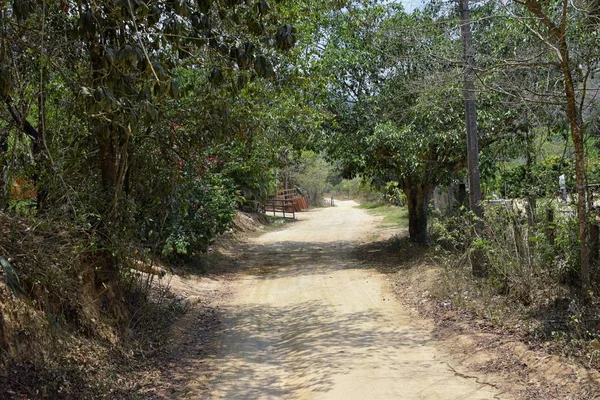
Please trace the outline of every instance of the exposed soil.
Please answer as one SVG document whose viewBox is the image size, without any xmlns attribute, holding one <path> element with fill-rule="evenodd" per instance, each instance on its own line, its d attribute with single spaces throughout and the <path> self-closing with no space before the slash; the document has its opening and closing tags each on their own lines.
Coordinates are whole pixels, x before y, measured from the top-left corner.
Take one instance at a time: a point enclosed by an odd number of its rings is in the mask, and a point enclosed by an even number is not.
<svg viewBox="0 0 600 400">
<path fill-rule="evenodd" d="M 595 374 L 537 350 L 533 350 L 512 335 L 495 331 L 487 324 L 429 299 L 428 289 L 440 275 L 426 260 L 423 249 L 403 243 L 398 253 L 397 243 L 381 241 L 398 232 L 379 228 L 380 218 L 353 207 L 357 204 L 348 200 L 335 207 L 298 214 L 298 221 L 246 240 L 238 239 L 223 247 L 219 273 L 211 277 L 181 279 L 175 276 L 170 282 L 173 291 L 186 298 L 191 311 L 172 327 L 169 347 L 152 363 L 162 365 L 152 379 L 145 379 L 143 393 L 147 398 L 164 399 L 438 399 L 593 399 L 599 392 Z"/>
<path fill-rule="evenodd" d="M 437 322 L 433 335 L 439 344 L 454 360 L 453 368 L 468 375 L 472 371 L 479 371 L 481 378 L 497 387 L 509 390 L 518 398 L 535 399 L 600 399 L 600 374 L 597 370 L 585 368 L 573 360 L 569 360 L 546 352 L 539 342 L 530 340 L 517 326 L 513 331 L 507 327 L 496 326 L 489 321 L 478 318 L 472 314 L 451 306 L 450 302 L 434 298 L 429 295 L 443 276 L 438 268 L 432 266 L 426 262 L 417 263 L 411 268 L 394 275 L 395 292 L 408 305 L 419 311 L 423 315 Z"/>
<path fill-rule="evenodd" d="M 139 310 L 133 313 L 126 333 L 132 342 L 113 349 L 110 342 L 96 342 L 76 336 L 64 339 L 72 351 L 62 358 L 64 362 L 38 370 L 31 364 L 14 365 L 0 375 L 0 398 L 216 399 L 600 399 L 600 377 L 597 371 L 548 353 L 536 342 L 531 342 L 516 329 L 499 328 L 431 295 L 446 276 L 430 260 L 431 251 L 408 243 L 401 233 L 349 202 L 337 202 L 338 206 L 298 214 L 298 221 L 264 227 L 261 220 L 240 214 L 236 221 L 236 233 L 230 233 L 210 256 L 211 275 L 198 277 L 189 270 L 177 275 L 167 274 L 150 292 L 153 302 L 138 301 Z"/>
</svg>

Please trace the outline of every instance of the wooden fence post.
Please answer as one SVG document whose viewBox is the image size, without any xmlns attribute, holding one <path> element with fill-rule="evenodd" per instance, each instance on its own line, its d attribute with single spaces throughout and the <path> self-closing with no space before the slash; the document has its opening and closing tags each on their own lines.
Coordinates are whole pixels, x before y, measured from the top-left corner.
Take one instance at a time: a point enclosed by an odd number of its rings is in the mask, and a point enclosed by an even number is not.
<svg viewBox="0 0 600 400">
<path fill-rule="evenodd" d="M 589 224 L 590 258 L 592 268 L 596 268 L 598 263 L 599 255 L 599 229 L 600 231 L 599 225 L 600 219 L 598 215 L 594 215 L 593 221 Z M 594 213 L 598 210 L 595 209 L 591 209 Z"/>
<path fill-rule="evenodd" d="M 546 233 L 548 241 L 552 247 L 553 245 L 554 247 L 555 235 L 554 212 L 554 209 L 550 206 L 547 210 L 547 224 Z"/>
</svg>

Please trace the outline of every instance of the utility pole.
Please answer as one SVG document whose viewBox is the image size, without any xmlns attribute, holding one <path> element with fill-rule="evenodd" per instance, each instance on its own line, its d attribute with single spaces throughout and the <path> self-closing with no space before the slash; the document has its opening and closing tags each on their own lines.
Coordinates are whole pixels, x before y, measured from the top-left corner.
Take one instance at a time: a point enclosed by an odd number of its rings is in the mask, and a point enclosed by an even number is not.
<svg viewBox="0 0 600 400">
<path fill-rule="evenodd" d="M 472 48 L 472 38 L 470 26 L 470 21 L 468 0 L 458 0 L 461 23 L 461 36 L 463 47 L 464 66 L 463 75 L 463 94 L 465 106 L 465 116 L 467 140 L 467 151 L 469 192 L 470 208 L 477 218 L 474 228 L 476 233 L 481 232 L 483 227 L 482 220 L 483 214 L 481 204 L 481 191 L 478 152 L 479 154 L 475 96 L 475 87 L 474 58 Z M 471 258 L 471 266 L 473 276 L 480 277 L 486 276 L 487 272 L 485 261 L 480 249 L 476 249 Z"/>
<path fill-rule="evenodd" d="M 480 220 L 482 217 L 480 177 L 478 155 L 479 151 L 478 142 L 477 123 L 475 97 L 475 75 L 473 66 L 474 62 L 474 58 L 472 48 L 472 36 L 470 26 L 470 21 L 468 0 L 458 0 L 461 23 L 461 36 L 463 47 L 464 66 L 463 77 L 463 94 L 465 106 L 466 131 L 467 135 L 467 151 L 468 173 L 470 209 Z"/>
</svg>

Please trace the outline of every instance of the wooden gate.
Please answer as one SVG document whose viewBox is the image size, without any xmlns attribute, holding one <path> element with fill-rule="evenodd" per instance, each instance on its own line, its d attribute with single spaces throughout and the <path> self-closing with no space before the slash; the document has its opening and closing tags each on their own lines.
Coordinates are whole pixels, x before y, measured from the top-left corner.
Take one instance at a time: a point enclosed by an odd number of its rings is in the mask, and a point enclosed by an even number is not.
<svg viewBox="0 0 600 400">
<path fill-rule="evenodd" d="M 273 212 L 273 216 L 277 216 L 278 212 L 282 217 L 295 219 L 295 213 L 301 211 L 308 209 L 308 203 L 305 196 L 299 194 L 296 189 L 283 189 L 278 191 L 276 195 L 269 198 L 264 205 L 263 209 L 265 213 Z"/>
</svg>

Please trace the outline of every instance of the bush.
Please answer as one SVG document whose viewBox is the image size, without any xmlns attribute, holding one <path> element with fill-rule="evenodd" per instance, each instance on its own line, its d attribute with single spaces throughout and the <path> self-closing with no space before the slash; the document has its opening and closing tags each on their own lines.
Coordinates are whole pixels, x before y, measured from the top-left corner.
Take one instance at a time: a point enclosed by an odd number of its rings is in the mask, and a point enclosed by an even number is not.
<svg viewBox="0 0 600 400">
<path fill-rule="evenodd" d="M 171 200 L 171 211 L 168 218 L 166 238 L 162 247 L 162 254 L 166 256 L 187 258 L 196 252 L 205 252 L 216 236 L 230 229 L 235 212 L 238 198 L 232 181 L 218 174 L 208 174 L 200 178 L 186 179 L 176 197 Z"/>
<path fill-rule="evenodd" d="M 464 207 L 459 210 L 458 214 L 443 215 L 437 211 L 433 211 L 430 226 L 430 237 L 441 249 L 447 252 L 458 253 L 465 253 L 470 246 L 473 239 L 473 227 L 470 221 L 473 221 L 473 215 L 467 212 Z"/>
<path fill-rule="evenodd" d="M 577 280 L 579 244 L 577 237 L 577 221 L 570 214 L 557 209 L 556 203 L 543 204 L 538 207 L 540 215 L 536 216 L 537 223 L 532 224 L 525 211 L 523 205 L 517 202 L 503 205 L 490 205 L 485 208 L 483 224 L 483 231 L 476 235 L 471 222 L 473 218 L 463 215 L 444 218 L 438 216 L 433 219 L 432 228 L 432 236 L 441 250 L 455 256 L 445 258 L 453 261 L 447 266 L 458 267 L 468 264 L 471 255 L 478 254 L 485 264 L 488 287 L 497 294 L 507 295 L 523 304 L 527 304 L 532 301 L 532 294 L 537 290 L 543 290 L 546 285 L 574 284 Z M 552 224 L 548 224 L 546 212 L 549 207 L 553 207 L 556 218 Z"/>
<path fill-rule="evenodd" d="M 353 179 L 345 179 L 331 189 L 334 196 L 350 199 L 354 199 L 362 202 L 377 203 L 382 203 L 386 202 L 384 194 L 374 189 L 360 177 L 357 177 Z"/>
<path fill-rule="evenodd" d="M 389 182 L 385 185 L 384 192 L 384 199 L 391 204 L 398 206 L 402 206 L 406 205 L 406 196 L 400 188 L 398 182 L 393 181 Z"/>
<path fill-rule="evenodd" d="M 303 152 L 298 162 L 297 169 L 293 174 L 292 179 L 298 186 L 301 192 L 306 195 L 310 205 L 317 206 L 321 206 L 325 197 L 326 192 L 330 189 L 330 185 L 329 181 L 332 174 L 332 166 L 321 156 L 312 152 Z"/>
<path fill-rule="evenodd" d="M 503 197 L 514 198 L 522 198 L 531 196 L 538 197 L 552 197 L 558 190 L 558 179 L 560 175 L 565 174 L 567 179 L 567 185 L 571 186 L 575 183 L 571 180 L 574 175 L 574 169 L 572 160 L 555 155 L 546 158 L 542 161 L 533 165 L 531 171 L 527 171 L 527 167 L 522 164 L 501 172 L 499 181 L 504 184 L 499 188 Z"/>
</svg>

